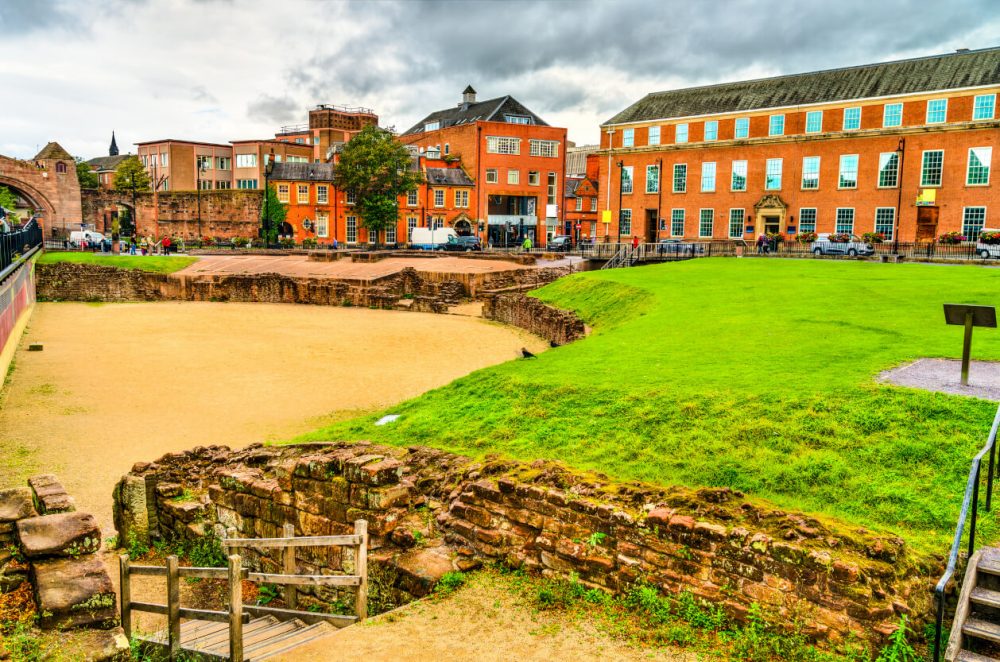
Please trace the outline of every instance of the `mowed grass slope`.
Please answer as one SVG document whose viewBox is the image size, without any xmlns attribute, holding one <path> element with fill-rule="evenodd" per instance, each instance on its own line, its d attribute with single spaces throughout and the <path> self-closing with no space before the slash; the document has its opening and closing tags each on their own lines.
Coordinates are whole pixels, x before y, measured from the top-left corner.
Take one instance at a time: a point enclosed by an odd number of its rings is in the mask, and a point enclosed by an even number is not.
<svg viewBox="0 0 1000 662">
<path fill-rule="evenodd" d="M 984 442 L 997 406 L 990 402 L 875 384 L 878 372 L 919 356 L 957 357 L 961 354 L 962 328 L 943 324 L 942 302 L 1000 304 L 1000 270 L 973 266 L 893 265 L 839 261 L 706 259 L 666 265 L 581 274 L 556 282 L 535 294 L 556 306 L 578 311 L 596 330 L 589 338 L 529 360 L 518 360 L 480 371 L 389 410 L 402 416 L 395 424 L 373 428 L 376 415 L 342 423 L 307 435 L 312 439 L 363 438 L 398 444 L 424 444 L 473 455 L 497 452 L 522 459 L 550 458 L 617 477 L 666 484 L 729 486 L 789 508 L 833 515 L 863 525 L 896 531 L 919 546 L 935 545 L 951 534 L 972 456 Z M 974 339 L 974 358 L 1000 360 L 1000 332 L 980 328 Z"/>
<path fill-rule="evenodd" d="M 197 261 L 197 257 L 181 256 L 103 255 L 86 252 L 45 252 L 39 259 L 40 264 L 53 264 L 61 262 L 92 264 L 127 269 L 134 269 L 158 273 L 172 273 L 180 270 Z"/>
</svg>

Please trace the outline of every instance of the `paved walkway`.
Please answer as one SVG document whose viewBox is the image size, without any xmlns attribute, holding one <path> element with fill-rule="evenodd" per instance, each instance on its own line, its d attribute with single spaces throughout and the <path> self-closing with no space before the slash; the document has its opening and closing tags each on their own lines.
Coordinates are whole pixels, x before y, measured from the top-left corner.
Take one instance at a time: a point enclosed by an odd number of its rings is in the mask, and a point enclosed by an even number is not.
<svg viewBox="0 0 1000 662">
<path fill-rule="evenodd" d="M 920 359 L 912 363 L 881 373 L 877 380 L 883 382 L 888 382 L 902 386 L 979 398 L 987 400 L 1000 401 L 1000 366 L 997 362 L 977 361 L 970 361 L 969 386 L 964 386 L 960 384 L 961 361 L 950 359 Z"/>
<path fill-rule="evenodd" d="M 352 262 L 349 258 L 331 262 L 311 261 L 304 255 L 274 256 L 262 255 L 209 255 L 202 257 L 195 263 L 177 273 L 181 275 L 219 275 L 273 273 L 297 277 L 311 277 L 345 279 L 373 279 L 390 275 L 408 267 L 424 272 L 481 274 L 528 268 L 569 264 L 567 260 L 541 261 L 536 265 L 527 266 L 500 260 L 467 259 L 458 257 L 422 258 L 387 258 L 377 262 Z"/>
</svg>

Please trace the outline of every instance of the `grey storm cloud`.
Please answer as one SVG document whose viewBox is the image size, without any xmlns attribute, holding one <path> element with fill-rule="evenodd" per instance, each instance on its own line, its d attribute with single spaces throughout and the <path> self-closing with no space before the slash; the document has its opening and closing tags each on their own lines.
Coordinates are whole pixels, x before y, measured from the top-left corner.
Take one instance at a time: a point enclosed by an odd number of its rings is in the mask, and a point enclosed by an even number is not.
<svg viewBox="0 0 1000 662">
<path fill-rule="evenodd" d="M 297 119 L 301 113 L 301 105 L 297 102 L 288 97 L 279 97 L 263 94 L 248 105 L 247 114 L 251 119 L 280 124 L 280 123 L 293 121 Z"/>
</svg>

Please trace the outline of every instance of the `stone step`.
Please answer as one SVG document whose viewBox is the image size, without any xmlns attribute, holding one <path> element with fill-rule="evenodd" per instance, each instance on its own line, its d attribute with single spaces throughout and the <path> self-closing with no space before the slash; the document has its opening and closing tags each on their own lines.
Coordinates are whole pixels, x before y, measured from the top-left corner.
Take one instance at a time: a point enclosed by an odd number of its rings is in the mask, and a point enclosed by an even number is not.
<svg viewBox="0 0 1000 662">
<path fill-rule="evenodd" d="M 95 518 L 90 513 L 69 512 L 22 519 L 17 522 L 17 530 L 26 557 L 30 559 L 49 557 L 74 557 L 95 552 L 101 547 L 101 532 Z"/>
<path fill-rule="evenodd" d="M 963 634 L 986 640 L 995 643 L 1000 643 L 1000 625 L 982 619 L 968 618 L 962 628 Z"/>
<path fill-rule="evenodd" d="M 981 554 L 980 559 L 977 565 L 977 570 L 984 573 L 993 575 L 1000 576 L 1000 549 L 992 547 L 988 547 L 981 550 Z"/>
<path fill-rule="evenodd" d="M 39 626 L 45 629 L 95 625 L 100 626 L 112 623 L 117 616 L 116 597 L 110 578 L 100 558 L 94 554 L 80 558 L 36 560 L 32 564 L 39 615 Z"/>
<path fill-rule="evenodd" d="M 74 500 L 68 494 L 55 475 L 51 474 L 44 474 L 29 478 L 28 483 L 34 494 L 36 504 L 40 514 L 51 514 L 63 512 L 70 512 L 75 510 Z"/>
<path fill-rule="evenodd" d="M 31 489 L 27 487 L 17 487 L 13 488 L 0 490 L 0 523 L 13 522 L 37 515 L 33 501 L 33 495 Z"/>
<path fill-rule="evenodd" d="M 980 587 L 975 587 L 970 594 L 970 601 L 977 604 L 1000 609 L 1000 592 Z"/>
<path fill-rule="evenodd" d="M 254 661 L 267 659 L 271 657 L 286 652 L 304 644 L 336 633 L 338 629 L 327 623 L 316 623 L 285 636 L 269 641 L 267 646 L 257 647 L 252 651 L 244 651 L 248 658 Z"/>
<path fill-rule="evenodd" d="M 997 662 L 997 658 L 987 656 L 962 649 L 955 658 L 955 662 Z"/>
</svg>

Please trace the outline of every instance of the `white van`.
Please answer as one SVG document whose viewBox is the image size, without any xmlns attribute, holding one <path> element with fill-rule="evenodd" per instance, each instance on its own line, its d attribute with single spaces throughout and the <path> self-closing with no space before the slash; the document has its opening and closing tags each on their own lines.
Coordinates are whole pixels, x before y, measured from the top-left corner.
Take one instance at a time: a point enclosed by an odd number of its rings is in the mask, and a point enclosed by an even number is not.
<svg viewBox="0 0 1000 662">
<path fill-rule="evenodd" d="M 457 234 L 453 228 L 440 228 L 433 230 L 429 228 L 416 227 L 411 230 L 410 242 L 411 248 L 418 250 L 442 250 L 444 245 L 457 238 Z"/>
<path fill-rule="evenodd" d="M 99 232 L 87 230 L 88 231 L 71 231 L 69 240 L 72 247 L 80 247 L 85 240 L 89 246 L 99 244 L 106 239 L 103 234 Z"/>
</svg>

